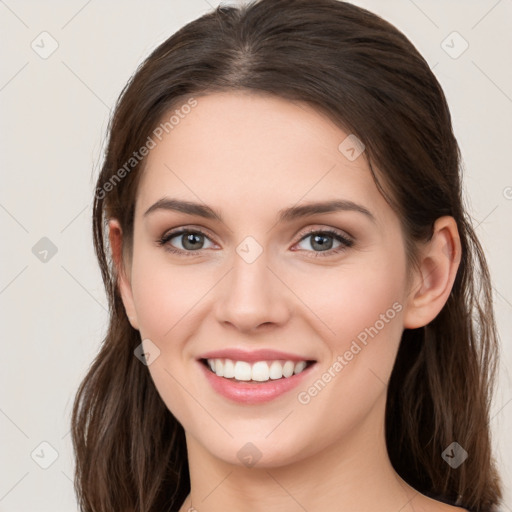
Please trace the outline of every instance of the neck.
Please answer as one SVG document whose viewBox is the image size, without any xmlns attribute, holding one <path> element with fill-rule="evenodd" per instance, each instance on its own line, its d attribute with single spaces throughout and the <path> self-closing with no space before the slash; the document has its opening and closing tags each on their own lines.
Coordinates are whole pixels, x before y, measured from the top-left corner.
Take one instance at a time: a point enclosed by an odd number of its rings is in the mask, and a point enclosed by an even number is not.
<svg viewBox="0 0 512 512">
<path fill-rule="evenodd" d="M 409 510 L 406 505 L 418 493 L 400 478 L 391 465 L 386 449 L 384 429 L 385 395 L 384 393 L 369 414 L 350 432 L 345 435 L 335 444 L 331 445 L 309 457 L 301 459 L 299 453 L 295 462 L 280 466 L 275 465 L 263 467 L 248 467 L 228 463 L 215 457 L 187 433 L 187 445 L 191 485 L 191 492 L 179 512 L 218 512 L 228 510 L 244 510 L 248 512 L 298 510 L 302 509 L 311 512 L 332 510 L 332 504 L 336 503 L 336 510 L 381 511 Z"/>
</svg>

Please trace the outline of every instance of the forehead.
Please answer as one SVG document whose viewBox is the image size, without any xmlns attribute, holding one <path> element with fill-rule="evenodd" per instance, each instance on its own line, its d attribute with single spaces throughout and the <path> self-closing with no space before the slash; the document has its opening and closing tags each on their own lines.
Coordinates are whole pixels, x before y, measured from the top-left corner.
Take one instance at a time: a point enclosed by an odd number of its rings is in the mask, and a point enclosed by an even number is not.
<svg viewBox="0 0 512 512">
<path fill-rule="evenodd" d="M 210 94 L 196 98 L 197 104 L 179 117 L 175 116 L 174 123 L 150 151 L 139 186 L 136 214 L 139 215 L 155 202 L 165 195 L 196 201 L 203 201 L 223 211 L 231 206 L 249 209 L 255 213 L 260 210 L 271 211 L 303 201 L 345 198 L 372 205 L 385 207 L 371 176 L 364 154 L 351 162 L 339 148 L 349 135 L 310 105 L 290 101 L 274 96 L 237 91 Z M 164 122 L 170 118 L 172 111 L 163 117 Z"/>
</svg>

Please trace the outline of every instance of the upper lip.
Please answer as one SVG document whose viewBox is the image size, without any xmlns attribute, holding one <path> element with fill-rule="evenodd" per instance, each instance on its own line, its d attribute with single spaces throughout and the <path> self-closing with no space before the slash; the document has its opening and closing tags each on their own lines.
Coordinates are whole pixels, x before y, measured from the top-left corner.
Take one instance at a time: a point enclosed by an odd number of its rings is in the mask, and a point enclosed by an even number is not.
<svg viewBox="0 0 512 512">
<path fill-rule="evenodd" d="M 231 349 L 224 349 L 211 351 L 200 356 L 198 359 L 229 359 L 239 361 L 254 362 L 268 360 L 288 360 L 296 362 L 303 361 L 314 361 L 314 359 L 290 353 L 268 349 L 261 349 L 249 351 L 241 349 L 233 348 Z"/>
</svg>

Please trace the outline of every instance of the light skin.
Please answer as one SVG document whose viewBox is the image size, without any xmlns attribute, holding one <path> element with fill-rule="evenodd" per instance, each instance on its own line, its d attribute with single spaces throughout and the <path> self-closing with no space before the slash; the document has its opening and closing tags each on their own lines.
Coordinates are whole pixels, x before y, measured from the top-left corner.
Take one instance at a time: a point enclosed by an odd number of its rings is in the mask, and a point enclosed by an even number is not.
<svg viewBox="0 0 512 512">
<path fill-rule="evenodd" d="M 403 329 L 423 326 L 436 317 L 449 297 L 460 259 L 460 242 L 453 217 L 438 218 L 431 241 L 419 246 L 419 265 L 409 277 L 401 222 L 374 185 L 364 154 L 352 162 L 337 149 L 348 134 L 309 106 L 274 97 L 234 91 L 197 97 L 198 105 L 150 152 L 137 193 L 132 254 L 122 252 L 123 233 L 116 219 L 109 220 L 111 246 L 118 273 L 119 287 L 128 318 L 143 340 L 150 339 L 161 353 L 147 368 L 163 401 L 185 429 L 192 491 L 179 511 L 215 512 L 228 510 L 316 512 L 338 510 L 420 512 L 462 510 L 423 496 L 403 481 L 391 466 L 385 445 L 384 424 L 386 390 Z M 269 402 L 256 405 L 238 404 L 216 393 L 202 374 L 196 358 L 208 351 L 226 348 L 258 349 L 267 348 L 298 354 L 317 361 L 303 385 Z M 365 328 L 372 326 L 395 304 L 402 306 L 358 354 L 306 405 L 296 398 L 322 376 Z M 353 209 L 319 214 L 278 222 L 278 214 L 285 208 L 335 199 L 350 201 L 365 208 L 372 216 Z M 200 250 L 190 256 L 170 253 L 156 241 L 174 228 L 200 229 L 207 235 L 195 241 Z M 143 213 L 164 196 L 209 206 L 223 216 L 221 221 L 164 209 Z M 341 243 L 327 233 L 328 250 L 322 251 L 308 232 L 333 229 L 354 242 L 335 254 Z M 250 264 L 235 249 L 250 235 L 263 252 Z M 255 444 L 262 456 L 253 467 L 246 467 L 236 455 L 247 442 Z M 168 240 L 167 245 L 192 254 L 185 235 Z"/>
</svg>

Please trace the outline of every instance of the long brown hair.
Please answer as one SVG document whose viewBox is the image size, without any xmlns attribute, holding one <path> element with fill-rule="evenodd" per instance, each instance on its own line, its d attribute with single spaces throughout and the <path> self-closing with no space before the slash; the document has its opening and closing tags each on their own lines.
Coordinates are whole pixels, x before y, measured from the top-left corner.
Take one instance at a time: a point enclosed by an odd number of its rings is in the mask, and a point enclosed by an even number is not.
<svg viewBox="0 0 512 512">
<path fill-rule="evenodd" d="M 107 220 L 117 218 L 122 226 L 124 253 L 131 254 L 136 190 L 145 162 L 138 151 L 156 137 L 159 124 L 170 111 L 211 92 L 244 89 L 275 95 L 291 101 L 307 102 L 364 143 L 373 178 L 401 219 L 411 260 L 416 242 L 430 239 L 435 219 L 445 214 L 455 217 L 462 246 L 462 258 L 451 294 L 440 314 L 425 328 L 404 331 L 388 389 L 385 421 L 388 455 L 398 474 L 418 491 L 476 512 L 493 511 L 501 498 L 500 482 L 491 453 L 489 413 L 498 355 L 497 333 L 494 319 L 490 278 L 485 258 L 463 205 L 460 170 L 461 158 L 445 96 L 428 65 L 409 40 L 391 24 L 364 9 L 336 0 L 261 0 L 239 7 L 221 6 L 183 27 L 152 52 L 122 91 L 109 125 L 109 139 L 94 199 L 93 220 L 94 243 L 109 302 L 110 322 L 101 347 L 77 392 L 72 413 L 72 437 L 76 458 L 75 487 L 82 512 L 123 511 L 157 512 L 178 510 L 190 489 L 184 430 L 161 400 L 146 366 L 134 356 L 134 350 L 141 342 L 140 333 L 130 326 L 118 291 L 116 271 L 108 245 Z M 467 460 L 455 470 L 440 455 L 454 441 L 469 453 Z"/>
</svg>

